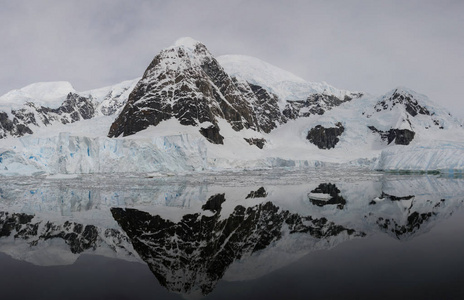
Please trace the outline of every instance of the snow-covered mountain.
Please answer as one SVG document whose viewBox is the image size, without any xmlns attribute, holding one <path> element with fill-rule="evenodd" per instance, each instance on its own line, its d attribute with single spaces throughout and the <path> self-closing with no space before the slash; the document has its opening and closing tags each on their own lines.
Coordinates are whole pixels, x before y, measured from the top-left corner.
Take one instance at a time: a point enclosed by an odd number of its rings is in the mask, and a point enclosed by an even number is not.
<svg viewBox="0 0 464 300">
<path fill-rule="evenodd" d="M 255 58 L 231 55 L 215 58 L 203 44 L 190 38 L 184 38 L 157 54 L 141 78 L 123 82 L 113 86 L 85 92 L 76 92 L 68 82 L 40 83 L 7 93 L 0 98 L 0 174 L 143 172 L 172 172 L 273 167 L 307 167 L 328 164 L 347 164 L 382 170 L 439 171 L 464 171 L 464 131 L 462 122 L 424 96 L 406 88 L 399 87 L 381 96 L 377 96 L 337 89 L 325 83 L 308 82 L 294 75 Z"/>
<path fill-rule="evenodd" d="M 91 119 L 100 116 L 106 116 L 115 114 L 126 102 L 129 93 L 133 88 L 137 80 L 129 80 L 116 85 L 80 93 L 76 92 L 69 82 L 57 82 L 35 83 L 18 90 L 13 90 L 0 97 L 0 138 L 15 137 L 19 137 L 29 134 L 33 134 L 45 127 L 53 127 L 53 125 L 74 123 L 79 121 Z"/>
</svg>

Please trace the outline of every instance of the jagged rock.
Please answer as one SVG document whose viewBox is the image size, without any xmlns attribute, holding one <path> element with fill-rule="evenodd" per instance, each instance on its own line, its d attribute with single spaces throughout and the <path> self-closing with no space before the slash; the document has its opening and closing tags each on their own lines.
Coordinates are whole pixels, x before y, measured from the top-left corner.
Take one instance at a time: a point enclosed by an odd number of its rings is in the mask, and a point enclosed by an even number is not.
<svg viewBox="0 0 464 300">
<path fill-rule="evenodd" d="M 52 108 L 41 106 L 36 106 L 34 103 L 30 102 L 25 103 L 23 108 L 11 110 L 12 119 L 10 121 L 8 114 L 4 112 L 0 112 L 0 138 L 4 138 L 7 136 L 20 137 L 26 134 L 33 134 L 32 125 L 39 126 L 42 124 L 46 126 L 56 122 L 64 124 L 72 123 L 77 121 L 91 119 L 96 115 L 96 108 L 97 104 L 93 103 L 90 98 L 82 97 L 75 93 L 69 93 L 59 108 Z"/>
<path fill-rule="evenodd" d="M 243 139 L 251 145 L 254 145 L 258 147 L 259 149 L 263 149 L 264 145 L 265 145 L 266 141 L 264 138 L 245 138 Z"/>
<path fill-rule="evenodd" d="M 32 130 L 24 124 L 20 124 L 18 120 L 15 117 L 12 122 L 8 116 L 8 114 L 4 112 L 0 112 L 0 139 L 3 138 L 7 137 L 8 135 L 16 137 L 22 136 L 26 134 L 32 134 Z"/>
<path fill-rule="evenodd" d="M 346 95 L 343 99 L 341 99 L 333 95 L 321 94 L 313 94 L 309 96 L 306 100 L 287 100 L 287 104 L 282 112 L 285 117 L 289 119 L 296 119 L 300 117 L 308 117 L 311 115 L 322 115 L 327 111 L 346 102 L 351 101 L 352 99 L 361 97 L 364 94 L 360 93 L 351 93 L 350 96 Z"/>
<path fill-rule="evenodd" d="M 219 132 L 219 127 L 216 125 L 212 125 L 206 128 L 202 128 L 200 129 L 200 133 L 210 142 L 214 144 L 223 144 L 223 140 L 224 138 Z"/>
<path fill-rule="evenodd" d="M 416 132 L 406 129 L 390 129 L 388 137 L 388 141 L 389 145 L 393 140 L 397 145 L 409 145 L 412 140 L 414 139 L 415 133 Z"/>
<path fill-rule="evenodd" d="M 234 82 L 209 52 L 203 44 L 197 42 L 193 49 L 182 47 L 174 47 L 164 50 L 156 56 L 130 95 L 126 105 L 111 127 L 108 136 L 113 137 L 130 135 L 146 128 L 151 125 L 156 126 L 159 122 L 173 118 L 179 119 L 180 124 L 194 126 L 204 122 L 210 122 L 217 126 L 216 116 L 228 121 L 234 130 L 238 131 L 247 128 L 258 130 L 258 123 L 251 104 L 252 100 L 246 98 Z"/>
<path fill-rule="evenodd" d="M 267 133 L 271 132 L 272 130 L 276 128 L 278 124 L 282 124 L 286 122 L 286 118 L 281 114 L 278 104 L 278 97 L 269 93 L 263 88 L 259 86 L 254 84 L 248 83 L 257 100 L 253 105 L 256 116 L 258 121 L 259 129 Z"/>
<path fill-rule="evenodd" d="M 310 130 L 307 135 L 307 139 L 316 146 L 320 149 L 329 149 L 334 148 L 339 141 L 339 136 L 345 131 L 343 126 L 340 122 L 336 124 L 335 123 L 336 127 L 332 127 L 326 128 L 320 125 L 318 125 Z"/>
<path fill-rule="evenodd" d="M 394 141 L 396 145 L 409 145 L 412 140 L 413 140 L 415 136 L 415 132 L 407 129 L 395 129 L 393 128 L 388 131 L 381 131 L 376 128 L 373 126 L 368 126 L 368 127 L 372 132 L 377 133 L 379 134 L 382 140 L 387 141 L 388 144 L 390 144 Z"/>
<path fill-rule="evenodd" d="M 432 115 L 426 107 L 420 105 L 416 99 L 414 99 L 414 96 L 402 90 L 396 89 L 389 98 L 383 99 L 376 104 L 374 108 L 378 112 L 385 110 L 391 110 L 397 105 L 404 105 L 407 113 L 414 117 L 419 114 L 426 115 Z"/>
<path fill-rule="evenodd" d="M 247 195 L 246 199 L 253 198 L 264 198 L 268 195 L 264 187 L 260 187 L 257 191 L 252 191 Z"/>
</svg>

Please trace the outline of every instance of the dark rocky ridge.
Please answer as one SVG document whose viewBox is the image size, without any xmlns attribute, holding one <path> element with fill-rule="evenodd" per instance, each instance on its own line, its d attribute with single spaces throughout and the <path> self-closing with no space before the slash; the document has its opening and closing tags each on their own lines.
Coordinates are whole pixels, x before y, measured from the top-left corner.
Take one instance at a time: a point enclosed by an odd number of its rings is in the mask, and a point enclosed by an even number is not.
<svg viewBox="0 0 464 300">
<path fill-rule="evenodd" d="M 206 128 L 202 128 L 200 129 L 200 133 L 210 142 L 216 144 L 223 144 L 224 137 L 219 133 L 219 127 L 216 125 L 212 125 Z"/>
<path fill-rule="evenodd" d="M 377 133 L 378 133 L 383 141 L 387 141 L 388 144 L 390 144 L 394 141 L 396 145 L 409 145 L 412 140 L 413 140 L 415 136 L 415 132 L 407 129 L 395 129 L 393 128 L 388 131 L 381 131 L 377 129 L 373 126 L 368 126 L 368 127 L 372 132 Z"/>
<path fill-rule="evenodd" d="M 39 126 L 42 124 L 46 126 L 56 122 L 64 124 L 73 123 L 77 121 L 91 119 L 96 115 L 97 104 L 93 102 L 91 98 L 83 97 L 74 93 L 69 93 L 59 108 L 51 108 L 37 105 L 31 102 L 26 103 L 23 108 L 11 111 L 13 118 L 11 120 L 6 112 L 0 112 L 0 138 L 4 138 L 8 136 L 16 137 L 20 137 L 26 134 L 33 134 L 32 125 Z"/>
<path fill-rule="evenodd" d="M 406 121 L 410 123 L 409 118 L 411 117 L 415 117 L 419 115 L 426 116 L 430 116 L 430 124 L 425 127 L 427 129 L 431 127 L 437 127 L 440 129 L 444 129 L 444 121 L 433 112 L 423 105 L 421 105 L 417 99 L 408 91 L 399 88 L 394 90 L 391 94 L 386 95 L 379 100 L 374 107 L 374 110 L 369 113 L 364 112 L 363 115 L 366 115 L 368 119 L 380 112 L 393 110 L 395 107 L 399 107 L 406 112 Z M 448 113 L 449 117 L 452 115 Z"/>
<path fill-rule="evenodd" d="M 244 138 L 244 139 L 248 144 L 257 146 L 259 149 L 263 149 L 267 141 L 263 138 Z"/>
<path fill-rule="evenodd" d="M 411 94 L 403 92 L 397 89 L 396 89 L 390 97 L 386 99 L 383 99 L 377 103 L 375 107 L 374 107 L 377 112 L 384 110 L 390 110 L 397 105 L 403 105 L 408 113 L 413 117 L 419 114 L 426 115 L 431 115 L 430 111 L 425 107 L 420 105 L 416 99 Z"/>
<path fill-rule="evenodd" d="M 202 43 L 197 43 L 194 49 L 186 49 L 182 47 L 176 47 L 165 50 L 156 56 L 130 95 L 126 105 L 111 127 L 108 136 L 113 137 L 130 135 L 147 128 L 149 126 L 156 126 L 162 121 L 177 118 L 182 125 L 197 126 L 204 122 L 209 122 L 218 127 L 217 118 L 223 118 L 237 131 L 248 128 L 258 131 L 270 132 L 276 126 L 274 118 L 278 109 L 276 97 L 269 94 L 259 87 L 233 79 L 227 74 Z M 210 141 L 218 142 L 217 138 Z"/>
<path fill-rule="evenodd" d="M 315 145 L 320 149 L 330 149 L 335 147 L 339 141 L 339 136 L 343 133 L 345 129 L 342 124 L 339 121 L 335 126 L 337 127 L 332 127 L 326 128 L 320 125 L 317 126 L 309 130 L 307 137 L 308 140 Z"/>
<path fill-rule="evenodd" d="M 339 98 L 333 95 L 321 94 L 313 94 L 309 96 L 306 100 L 287 100 L 287 103 L 282 113 L 286 118 L 291 119 L 296 119 L 302 117 L 308 117 L 311 115 L 322 115 L 327 111 L 344 103 L 352 100 L 355 98 L 359 98 L 364 94 L 360 93 L 351 93 L 350 96 L 346 95 L 343 99 L 339 99 Z"/>
</svg>

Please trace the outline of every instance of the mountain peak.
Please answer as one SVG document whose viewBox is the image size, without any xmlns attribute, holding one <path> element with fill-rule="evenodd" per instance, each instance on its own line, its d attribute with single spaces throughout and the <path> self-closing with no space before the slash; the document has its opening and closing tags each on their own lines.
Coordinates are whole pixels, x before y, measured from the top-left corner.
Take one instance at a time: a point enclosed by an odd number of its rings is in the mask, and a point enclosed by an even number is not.
<svg viewBox="0 0 464 300">
<path fill-rule="evenodd" d="M 180 38 L 174 43 L 174 47 L 183 47 L 192 50 L 194 50 L 198 44 L 202 44 L 202 43 L 190 37 L 183 37 L 181 38 Z"/>
</svg>

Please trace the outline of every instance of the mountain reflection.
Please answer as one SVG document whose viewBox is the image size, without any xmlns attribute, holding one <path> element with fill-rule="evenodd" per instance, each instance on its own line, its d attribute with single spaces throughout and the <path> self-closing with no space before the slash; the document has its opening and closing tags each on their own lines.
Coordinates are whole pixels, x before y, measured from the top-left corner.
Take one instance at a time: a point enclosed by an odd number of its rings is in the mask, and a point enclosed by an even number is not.
<svg viewBox="0 0 464 300">
<path fill-rule="evenodd" d="M 257 278 L 293 262 L 313 251 L 332 248 L 352 238 L 360 238 L 380 233 L 399 240 L 408 240 L 427 232 L 438 222 L 462 207 L 464 186 L 464 180 L 433 177 L 393 177 L 385 176 L 377 180 L 369 180 L 350 182 L 319 182 L 289 185 L 260 184 L 252 187 L 244 186 L 189 185 L 185 184 L 128 187 L 106 185 L 104 189 L 86 186 L 78 182 L 57 185 L 39 184 L 21 189 L 16 185 L 0 183 L 0 251 L 38 265 L 72 264 L 81 253 L 91 253 L 146 263 L 161 285 L 174 292 L 186 295 L 197 294 L 206 295 L 212 292 L 219 280 L 241 280 Z"/>
<path fill-rule="evenodd" d="M 222 278 L 226 270 L 235 260 L 239 260 L 243 256 L 265 249 L 282 238 L 283 234 L 306 234 L 317 239 L 326 239 L 339 235 L 345 235 L 364 236 L 364 233 L 355 231 L 333 223 L 324 218 L 313 218 L 309 216 L 303 216 L 284 210 L 269 202 L 246 208 L 240 205 L 236 206 L 227 218 L 221 219 L 221 203 L 225 201 L 224 194 L 216 194 L 209 199 L 203 208 L 214 212 L 213 216 L 206 216 L 199 213 L 184 215 L 180 221 L 175 223 L 166 219 L 159 215 L 152 215 L 136 209 L 111 208 L 112 214 L 131 240 L 134 248 L 149 267 L 161 284 L 172 291 L 183 293 L 190 293 L 199 290 L 204 295 L 211 292 L 218 280 Z"/>
</svg>

